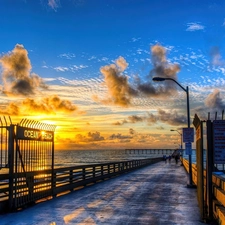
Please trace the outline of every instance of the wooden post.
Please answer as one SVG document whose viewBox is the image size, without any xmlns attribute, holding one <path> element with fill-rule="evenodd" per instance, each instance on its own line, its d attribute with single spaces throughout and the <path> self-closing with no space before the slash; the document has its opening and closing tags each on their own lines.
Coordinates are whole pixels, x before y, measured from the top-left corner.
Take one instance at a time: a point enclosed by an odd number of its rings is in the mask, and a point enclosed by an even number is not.
<svg viewBox="0 0 225 225">
<path fill-rule="evenodd" d="M 193 123 L 195 127 L 196 131 L 196 155 L 197 173 L 197 192 L 198 202 L 200 210 L 201 218 L 204 219 L 205 217 L 204 197 L 204 182 L 203 163 L 203 126 L 202 122 L 196 114 L 195 115 Z"/>
<path fill-rule="evenodd" d="M 206 176 L 206 180 L 207 180 L 206 184 L 207 192 L 207 200 L 206 198 L 208 209 L 208 219 L 211 220 L 213 219 L 213 210 L 212 203 L 213 205 L 212 197 L 213 199 L 212 178 L 212 174 L 214 165 L 213 164 L 213 126 L 211 120 L 207 120 L 207 155 L 206 172 L 207 170 Z"/>
</svg>

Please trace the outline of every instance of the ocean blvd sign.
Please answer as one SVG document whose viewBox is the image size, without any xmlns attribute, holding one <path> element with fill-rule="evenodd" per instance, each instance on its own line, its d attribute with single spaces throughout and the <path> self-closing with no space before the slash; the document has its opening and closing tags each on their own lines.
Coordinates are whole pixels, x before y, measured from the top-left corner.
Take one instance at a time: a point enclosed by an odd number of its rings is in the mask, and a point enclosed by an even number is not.
<svg viewBox="0 0 225 225">
<path fill-rule="evenodd" d="M 23 127 L 18 126 L 17 131 L 17 139 L 28 140 L 46 141 L 53 141 L 54 133 L 55 132 L 42 130 L 38 129 L 35 129 Z"/>
</svg>

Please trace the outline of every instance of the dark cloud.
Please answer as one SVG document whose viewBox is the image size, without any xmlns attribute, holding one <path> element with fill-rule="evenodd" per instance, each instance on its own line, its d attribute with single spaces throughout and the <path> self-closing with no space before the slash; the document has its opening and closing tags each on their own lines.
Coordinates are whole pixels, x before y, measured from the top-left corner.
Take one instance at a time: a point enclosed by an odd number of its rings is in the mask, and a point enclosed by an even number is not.
<svg viewBox="0 0 225 225">
<path fill-rule="evenodd" d="M 132 88 L 128 82 L 128 78 L 121 73 L 126 69 L 128 65 L 123 57 L 119 57 L 116 61 L 116 64 L 112 64 L 107 66 L 101 67 L 100 70 L 104 77 L 105 83 L 108 89 L 109 97 L 110 95 L 109 99 L 105 100 L 104 103 L 109 103 L 122 106 L 125 107 L 129 106 L 131 103 L 131 96 L 136 94 L 136 91 Z"/>
<path fill-rule="evenodd" d="M 182 115 L 180 115 L 176 112 L 178 111 L 173 110 L 169 112 L 159 109 L 158 110 L 156 115 L 155 115 L 151 113 L 147 113 L 147 115 L 145 116 L 136 116 L 138 115 L 129 116 L 128 119 L 123 120 L 120 122 L 117 121 L 114 125 L 123 125 L 125 120 L 126 122 L 127 123 L 134 123 L 143 122 L 147 122 L 149 125 L 154 124 L 160 121 L 171 125 L 182 125 L 186 123 L 187 121 L 187 117 Z"/>
<path fill-rule="evenodd" d="M 171 64 L 167 61 L 166 56 L 166 50 L 163 46 L 157 45 L 155 45 L 151 47 L 152 58 L 152 62 L 154 67 L 152 71 L 150 72 L 153 76 L 157 76 L 171 78 L 176 79 L 176 75 L 180 70 L 180 68 L 178 64 Z"/>
<path fill-rule="evenodd" d="M 215 109 L 221 110 L 225 108 L 225 105 L 221 97 L 220 96 L 220 91 L 217 89 L 216 89 L 210 94 L 209 94 L 205 100 L 205 105 L 210 108 L 217 108 Z"/>
<path fill-rule="evenodd" d="M 89 132 L 88 132 L 86 136 L 81 134 L 77 134 L 75 137 L 76 141 L 81 142 L 93 142 L 102 141 L 106 139 L 104 137 L 99 134 L 101 133 L 97 131 L 93 133 Z"/>
<path fill-rule="evenodd" d="M 147 115 L 146 120 L 148 124 L 153 124 L 157 122 L 157 116 L 155 116 L 155 115 L 151 113 L 147 113 Z"/>
<path fill-rule="evenodd" d="M 119 133 L 117 134 L 113 134 L 110 136 L 109 137 L 110 140 L 119 139 L 130 139 L 133 137 L 128 135 L 123 135 Z"/>
<path fill-rule="evenodd" d="M 134 129 L 132 128 L 129 129 L 129 134 L 134 135 L 136 133 Z"/>
<path fill-rule="evenodd" d="M 4 94 L 11 95 L 23 95 L 21 96 L 33 95 L 37 92 L 39 88 L 41 89 L 45 89 L 48 87 L 47 86 L 42 79 L 38 75 L 34 74 L 30 74 L 31 70 L 31 64 L 29 59 L 27 50 L 21 45 L 17 44 L 13 50 L 13 51 L 9 53 L 4 55 L 0 58 L 0 62 L 2 66 L 3 70 L 2 76 L 3 82 L 3 86 L 2 90 Z"/>
<path fill-rule="evenodd" d="M 152 83 L 152 78 L 155 76 L 166 78 L 171 78 L 175 80 L 177 79 L 177 74 L 180 70 L 180 66 L 177 64 L 173 64 L 169 63 L 166 57 L 166 50 L 163 46 L 157 45 L 155 45 L 151 47 L 151 51 L 153 68 L 150 72 L 149 78 L 150 80 L 145 82 L 141 82 L 139 79 L 138 85 L 138 89 L 141 93 L 154 97 L 165 95 L 169 95 L 173 93 L 176 89 L 177 88 L 175 83 L 173 82 L 167 81 L 169 82 L 164 82 L 162 86 L 154 85 Z"/>
<path fill-rule="evenodd" d="M 159 120 L 165 123 L 167 123 L 171 125 L 179 125 L 186 124 L 187 122 L 187 116 L 182 115 L 178 115 L 178 113 L 174 110 L 170 112 L 167 112 L 163 110 L 159 109 L 158 111 L 158 115 L 157 115 Z"/>
<path fill-rule="evenodd" d="M 24 106 L 30 111 L 33 112 L 52 113 L 56 113 L 57 111 L 66 112 L 72 112 L 78 109 L 77 108 L 77 107 L 67 100 L 63 100 L 58 97 L 59 96 L 54 95 L 54 96 L 47 97 L 39 100 L 36 100 L 28 98 L 23 101 L 22 104 Z"/>
<path fill-rule="evenodd" d="M 34 73 L 31 74 L 31 70 L 32 68 L 31 63 L 28 57 L 28 53 L 26 49 L 21 45 L 17 44 L 14 49 L 10 52 L 0 57 L 0 62 L 2 66 L 2 76 L 3 82 L 2 91 L 8 96 L 12 96 L 27 97 L 23 100 L 12 103 L 7 106 L 7 111 L 3 114 L 8 115 L 18 115 L 30 113 L 30 114 L 39 113 L 56 113 L 57 111 L 70 113 L 78 109 L 72 102 L 67 100 L 63 100 L 56 95 L 47 97 L 40 98 L 36 98 L 36 93 L 39 93 L 43 90 L 48 88 L 41 77 Z M 6 110 L 0 110 L 3 112 Z"/>
<path fill-rule="evenodd" d="M 103 103 L 108 104 L 112 104 L 119 105 L 123 107 L 127 107 L 132 105 L 132 100 L 134 97 L 141 96 L 145 95 L 149 97 L 168 96 L 172 94 L 176 90 L 177 86 L 174 82 L 166 82 L 160 86 L 154 82 L 152 82 L 152 76 L 158 76 L 168 78 L 176 79 L 177 74 L 180 69 L 179 65 L 169 63 L 166 58 L 166 49 L 159 45 L 154 45 L 151 49 L 153 69 L 150 71 L 150 75 L 147 76 L 147 81 L 142 81 L 140 77 L 137 76 L 133 84 L 129 83 L 128 77 L 122 74 L 128 66 L 128 64 L 123 57 L 119 57 L 115 62 L 115 64 L 108 65 L 100 68 L 101 73 L 103 74 L 105 83 L 107 87 L 109 96 L 108 99 L 103 100 Z M 98 100 L 98 98 L 95 99 Z"/>
<path fill-rule="evenodd" d="M 214 112 L 222 113 L 222 109 L 223 111 L 225 108 L 225 104 L 220 96 L 220 91 L 217 89 L 215 89 L 214 91 L 207 96 L 204 102 L 204 106 L 196 107 L 194 110 L 196 113 L 202 120 L 207 119 L 208 119 L 208 113 L 216 113 Z"/>
<path fill-rule="evenodd" d="M 9 105 L 5 106 L 3 106 L 5 107 L 0 109 L 0 114 L 5 115 L 13 116 L 17 116 L 20 115 L 20 107 L 18 106 L 14 103 L 10 103 Z"/>
<path fill-rule="evenodd" d="M 118 121 L 114 123 L 111 124 L 115 125 L 122 125 L 126 123 L 128 123 L 128 121 L 124 119 L 125 120 L 123 120 L 120 122 Z"/>
<path fill-rule="evenodd" d="M 135 115 L 131 115 L 133 116 L 129 116 L 128 119 L 131 123 L 142 122 L 143 121 L 143 117 Z"/>
<path fill-rule="evenodd" d="M 212 47 L 210 51 L 211 61 L 212 65 L 217 66 L 224 66 L 225 64 L 225 60 L 223 60 L 220 52 L 220 48 L 217 46 L 213 46 L 215 47 Z"/>
</svg>

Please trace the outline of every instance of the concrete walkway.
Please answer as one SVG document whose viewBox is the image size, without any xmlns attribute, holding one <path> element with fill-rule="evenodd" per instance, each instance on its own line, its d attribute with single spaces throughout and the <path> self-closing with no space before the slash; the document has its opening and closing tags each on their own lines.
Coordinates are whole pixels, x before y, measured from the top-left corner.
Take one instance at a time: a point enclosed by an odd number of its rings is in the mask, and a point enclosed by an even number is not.
<svg viewBox="0 0 225 225">
<path fill-rule="evenodd" d="M 188 177 L 183 167 L 178 162 L 177 166 L 173 160 L 171 163 L 160 162 L 117 177 L 82 189 L 56 198 L 49 201 L 43 202 L 19 212 L 4 215 L 0 215 L 0 225 L 49 225 L 76 224 L 97 225 L 101 224 L 108 225 L 127 225 L 125 224 L 137 225 L 203 225 L 200 221 L 200 214 L 197 202 L 196 189 L 187 188 Z"/>
</svg>

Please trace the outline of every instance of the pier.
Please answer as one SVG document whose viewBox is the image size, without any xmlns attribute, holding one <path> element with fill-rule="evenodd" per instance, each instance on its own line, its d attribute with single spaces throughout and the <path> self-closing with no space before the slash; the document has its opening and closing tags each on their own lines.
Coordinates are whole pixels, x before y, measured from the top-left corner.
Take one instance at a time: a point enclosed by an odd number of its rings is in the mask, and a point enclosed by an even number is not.
<svg viewBox="0 0 225 225">
<path fill-rule="evenodd" d="M 58 197 L 51 200 L 47 200 L 15 213 L 11 213 L 0 215 L 0 220 L 2 225 L 11 224 L 40 224 L 44 225 L 79 224 L 90 224 L 94 225 L 103 224 L 113 224 L 117 225 L 132 224 L 136 225 L 159 224 L 173 225 L 177 224 L 192 225 L 201 225 L 202 223 L 199 209 L 197 201 L 197 189 L 187 188 L 188 177 L 184 167 L 172 160 L 171 163 L 162 161 L 149 165 L 97 183 L 93 184 Z"/>
<path fill-rule="evenodd" d="M 181 163 L 175 163 L 175 159 L 163 161 L 163 154 L 170 154 L 175 150 L 169 149 L 125 149 L 126 154 L 135 155 L 135 159 L 127 161 L 120 161 L 58 168 L 54 167 L 54 136 L 55 126 L 24 119 L 19 124 L 12 124 L 10 117 L 4 120 L 0 118 L 0 191 L 0 224 L 44 224 L 48 225 L 69 224 L 144 224 L 201 224 L 205 222 L 212 224 L 225 224 L 225 186 L 224 165 L 219 161 L 213 162 L 212 151 L 207 151 L 207 160 L 205 161 L 202 143 L 203 138 L 199 135 L 196 145 L 196 161 L 190 164 L 188 159 L 181 157 Z M 209 134 L 208 141 L 213 141 Z"/>
</svg>

